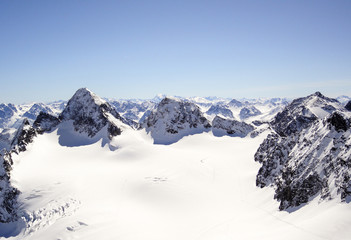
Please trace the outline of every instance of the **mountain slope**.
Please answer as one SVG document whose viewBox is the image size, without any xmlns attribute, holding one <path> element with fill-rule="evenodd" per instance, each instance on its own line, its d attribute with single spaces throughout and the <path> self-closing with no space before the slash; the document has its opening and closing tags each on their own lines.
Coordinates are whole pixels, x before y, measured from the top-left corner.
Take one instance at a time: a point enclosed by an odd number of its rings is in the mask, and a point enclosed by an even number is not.
<svg viewBox="0 0 351 240">
<path fill-rule="evenodd" d="M 211 126 L 207 119 L 204 117 L 200 110 L 200 108 L 193 103 L 187 101 L 181 100 L 174 98 L 164 98 L 158 105 L 156 109 L 147 117 L 142 125 L 148 133 L 150 133 L 156 144 L 168 144 L 173 143 L 186 136 L 207 131 L 211 128 Z"/>
<path fill-rule="evenodd" d="M 307 97 L 295 100 L 285 108 L 283 112 L 278 114 L 272 122 L 272 127 L 276 132 L 269 136 L 260 146 L 255 155 L 255 160 L 263 164 L 257 175 L 256 184 L 260 187 L 273 186 L 275 190 L 275 197 L 280 203 L 280 210 L 288 209 L 292 210 L 307 203 L 316 197 L 322 199 L 331 199 L 338 198 L 345 202 L 350 202 L 351 184 L 350 179 L 351 167 L 350 128 L 350 116 L 336 100 L 328 98 L 317 92 Z"/>
<path fill-rule="evenodd" d="M 70 146 L 82 143 L 81 142 L 77 143 L 72 142 L 72 139 L 77 140 L 76 136 L 93 139 L 94 137 L 98 137 L 95 139 L 105 138 L 104 142 L 110 140 L 115 136 L 120 135 L 124 129 L 128 129 L 132 126 L 128 125 L 132 122 L 123 119 L 111 105 L 86 88 L 82 88 L 78 90 L 68 102 L 65 108 L 59 117 L 61 123 L 58 127 L 58 134 L 61 135 L 60 142 L 61 144 Z M 74 133 L 69 133 L 73 127 Z M 72 122 L 72 127 L 70 125 Z M 102 131 L 105 133 L 100 133 Z"/>
</svg>

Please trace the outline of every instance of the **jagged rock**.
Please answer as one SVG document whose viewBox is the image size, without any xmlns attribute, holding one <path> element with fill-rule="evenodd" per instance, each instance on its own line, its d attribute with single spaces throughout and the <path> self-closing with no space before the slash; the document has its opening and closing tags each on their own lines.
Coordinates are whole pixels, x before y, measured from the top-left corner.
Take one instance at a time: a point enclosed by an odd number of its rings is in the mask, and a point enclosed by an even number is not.
<svg viewBox="0 0 351 240">
<path fill-rule="evenodd" d="M 326 120 L 333 126 L 334 126 L 337 131 L 341 130 L 346 131 L 349 127 L 349 123 L 342 115 L 337 112 L 335 112 Z"/>
<path fill-rule="evenodd" d="M 32 127 L 27 119 L 25 119 L 12 140 L 11 144 L 11 148 L 16 151 L 18 152 L 22 152 L 26 150 L 27 145 L 33 141 L 33 139 L 37 134 L 37 133 L 33 127 Z"/>
<path fill-rule="evenodd" d="M 327 98 L 319 93 L 317 93 L 304 98 L 294 100 L 272 124 L 278 134 L 275 133 L 268 136 L 260 146 L 255 155 L 255 160 L 261 163 L 262 165 L 256 177 L 256 185 L 260 187 L 272 186 L 275 190 L 275 197 L 280 203 L 280 210 L 291 209 L 299 207 L 316 197 L 323 199 L 339 198 L 343 201 L 347 202 L 351 201 L 351 183 L 350 179 L 351 169 L 351 132 L 349 126 L 349 117 L 344 113 L 331 110 L 334 109 L 342 110 L 342 106 L 337 103 L 336 100 Z M 314 111 L 318 113 L 323 110 L 329 114 L 316 114 L 311 118 L 311 112 Z M 310 121 L 301 121 L 302 117 L 308 118 Z M 289 124 L 297 127 L 289 128 Z M 302 116 L 299 114 L 308 114 L 308 116 Z"/>
<path fill-rule="evenodd" d="M 0 155 L 0 222 L 5 223 L 9 222 L 16 221 L 18 217 L 17 210 L 18 212 L 18 207 L 17 198 L 20 192 L 16 188 L 12 187 L 10 181 L 10 172 L 12 168 L 11 165 L 13 164 L 11 156 L 7 151 L 2 151 Z"/>
<path fill-rule="evenodd" d="M 59 117 L 60 121 L 64 121 L 73 120 L 73 124 L 75 131 L 86 134 L 90 137 L 94 137 L 101 129 L 107 126 L 109 137 L 111 138 L 114 136 L 121 134 L 122 130 L 118 125 L 117 122 L 128 125 L 132 123 L 126 120 L 119 115 L 115 109 L 108 103 L 93 93 L 89 90 L 85 88 L 80 88 L 68 102 L 65 108 Z"/>
<path fill-rule="evenodd" d="M 142 125 L 146 130 L 153 138 L 155 143 L 160 144 L 170 144 L 175 142 L 185 136 L 210 130 L 211 126 L 207 119 L 202 114 L 199 107 L 193 103 L 181 100 L 174 98 L 164 98 L 159 104 L 157 108 L 146 118 Z"/>
<path fill-rule="evenodd" d="M 56 117 L 44 112 L 40 112 L 40 113 L 33 124 L 34 128 L 38 131 L 37 132 L 41 134 L 45 132 L 48 132 L 54 129 L 60 122 L 59 118 Z"/>
<path fill-rule="evenodd" d="M 256 107 L 252 106 L 249 106 L 242 108 L 239 114 L 240 115 L 240 119 L 244 120 L 245 119 L 249 118 L 250 117 L 256 116 L 261 114 L 261 113 Z"/>
<path fill-rule="evenodd" d="M 287 136 L 291 134 L 299 131 L 311 125 L 311 123 L 318 119 L 328 115 L 336 109 L 340 109 L 340 106 L 337 100 L 325 97 L 319 91 L 313 94 L 306 97 L 302 98 L 295 99 L 292 103 L 285 107 L 283 111 L 277 114 L 273 121 L 271 123 L 272 127 L 279 135 L 283 136 Z"/>
<path fill-rule="evenodd" d="M 348 102 L 345 106 L 345 109 L 348 109 L 346 110 L 351 111 L 351 100 L 349 101 Z"/>
<path fill-rule="evenodd" d="M 253 131 L 255 129 L 252 125 L 234 120 L 225 119 L 218 116 L 216 116 L 212 122 L 212 130 L 214 135 L 217 136 L 222 136 L 226 135 L 244 137 L 249 133 Z"/>
</svg>

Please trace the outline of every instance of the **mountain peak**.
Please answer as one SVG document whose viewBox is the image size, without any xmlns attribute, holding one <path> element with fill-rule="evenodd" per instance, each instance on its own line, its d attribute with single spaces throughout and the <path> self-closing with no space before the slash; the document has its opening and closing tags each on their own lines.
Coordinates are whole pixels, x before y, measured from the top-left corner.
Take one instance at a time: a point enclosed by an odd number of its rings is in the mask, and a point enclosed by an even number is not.
<svg viewBox="0 0 351 240">
<path fill-rule="evenodd" d="M 100 105 L 106 103 L 106 101 L 101 98 L 97 95 L 88 89 L 86 88 L 79 88 L 72 97 L 70 101 L 76 99 L 87 100 L 91 99 L 93 100 L 95 104 Z"/>
<path fill-rule="evenodd" d="M 322 92 L 317 91 L 313 94 L 311 94 L 322 98 L 326 97 L 321 93 Z"/>
<path fill-rule="evenodd" d="M 116 121 L 120 121 L 124 124 L 128 124 L 126 120 L 122 118 L 119 114 L 111 105 L 91 91 L 86 88 L 79 88 L 75 93 L 69 101 L 60 116 L 60 120 L 73 120 L 73 124 L 76 132 L 85 133 L 90 137 L 93 137 L 104 127 L 108 124 L 109 125 L 117 127 L 115 123 Z M 120 128 L 119 131 L 113 131 L 117 133 L 118 136 L 121 132 Z"/>
</svg>

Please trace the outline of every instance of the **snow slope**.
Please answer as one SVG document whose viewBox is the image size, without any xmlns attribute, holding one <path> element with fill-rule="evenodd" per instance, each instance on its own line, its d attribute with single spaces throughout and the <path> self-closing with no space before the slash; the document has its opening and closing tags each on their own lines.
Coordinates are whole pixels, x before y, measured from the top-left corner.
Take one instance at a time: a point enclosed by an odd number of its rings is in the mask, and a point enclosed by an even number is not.
<svg viewBox="0 0 351 240">
<path fill-rule="evenodd" d="M 13 224 L 0 224 L 0 234 L 7 236 L 16 235 L 8 239 L 33 239 L 38 240 L 63 239 L 86 239 L 158 240 L 255 239 L 263 240 L 300 239 L 316 240 L 325 239 L 348 239 L 351 233 L 350 224 L 351 206 L 334 201 L 319 203 L 314 201 L 294 213 L 278 212 L 278 202 L 272 199 L 273 189 L 260 189 L 255 186 L 255 177 L 260 165 L 253 161 L 255 151 L 268 133 L 264 133 L 255 138 L 215 137 L 209 132 L 185 137 L 173 145 L 154 145 L 152 139 L 144 130 L 138 131 L 126 129 L 122 135 L 112 139 L 111 143 L 116 147 L 117 151 L 110 151 L 108 147 L 102 148 L 100 142 L 90 145 L 75 147 L 66 147 L 58 144 L 59 137 L 56 131 L 38 136 L 35 141 L 27 146 L 27 151 L 13 157 L 12 183 L 22 192 L 21 196 L 23 221 L 17 226 L 26 228 L 19 229 Z"/>
</svg>

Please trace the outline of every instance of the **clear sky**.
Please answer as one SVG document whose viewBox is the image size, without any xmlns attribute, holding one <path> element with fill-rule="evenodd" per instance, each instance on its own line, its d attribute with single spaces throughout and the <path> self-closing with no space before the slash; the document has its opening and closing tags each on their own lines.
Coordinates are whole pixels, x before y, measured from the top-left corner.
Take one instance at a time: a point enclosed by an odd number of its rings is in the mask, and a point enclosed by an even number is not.
<svg viewBox="0 0 351 240">
<path fill-rule="evenodd" d="M 127 98 L 150 98 L 159 93 L 182 96 L 214 96 L 238 98 L 273 97 L 301 97 L 319 91 L 328 96 L 351 95 L 351 0 L 309 0 L 297 1 L 245 0 L 241 1 L 205 0 L 144 0 L 107 1 L 101 0 L 19 1 L 1 0 L 0 5 L 0 102 L 15 103 L 69 99 L 78 88 L 87 87 L 102 97 Z"/>
</svg>

